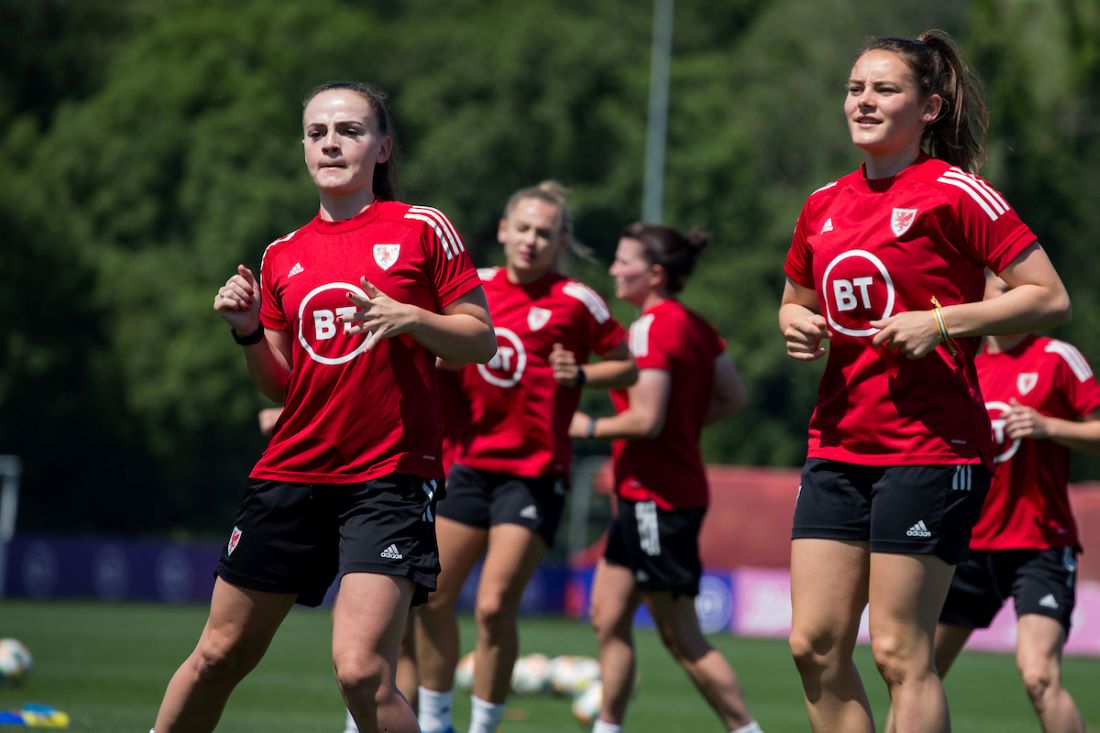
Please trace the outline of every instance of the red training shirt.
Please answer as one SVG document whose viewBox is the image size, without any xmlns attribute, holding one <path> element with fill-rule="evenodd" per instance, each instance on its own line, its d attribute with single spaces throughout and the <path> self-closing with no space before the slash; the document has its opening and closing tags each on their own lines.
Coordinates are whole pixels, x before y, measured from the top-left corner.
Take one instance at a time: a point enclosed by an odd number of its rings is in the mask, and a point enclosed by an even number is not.
<svg viewBox="0 0 1100 733">
<path fill-rule="evenodd" d="M 266 329 L 287 331 L 291 336 L 293 365 L 283 415 L 270 442 L 250 476 L 290 482 L 344 484 L 368 480 L 399 472 L 430 478 L 440 478 L 441 429 L 434 354 L 406 334 L 379 341 L 367 352 L 366 334 L 354 335 L 337 319 L 356 310 L 346 293 L 366 295 L 358 283 L 362 275 L 379 291 L 396 300 L 437 312 L 480 285 L 461 238 L 444 214 L 434 209 L 397 202 L 379 201 L 349 220 L 333 222 L 319 218 L 268 246 L 261 265 L 261 319 Z"/>
<path fill-rule="evenodd" d="M 526 285 L 510 282 L 505 268 L 487 268 L 479 271 L 493 318 L 498 344 L 497 354 L 488 364 L 466 365 L 460 375 L 461 385 L 470 407 L 470 424 L 455 462 L 471 468 L 528 477 L 568 474 L 572 455 L 572 443 L 568 435 L 569 424 L 580 400 L 580 389 L 559 386 L 553 377 L 549 357 L 555 342 L 574 354 L 578 363 L 585 363 L 591 353 L 606 354 L 625 341 L 625 330 L 612 317 L 604 300 L 586 285 L 553 271 Z"/>
<path fill-rule="evenodd" d="M 640 370 L 655 369 L 669 372 L 670 382 L 666 418 L 661 432 L 655 438 L 613 441 L 614 478 L 617 496 L 633 501 L 652 501 L 663 510 L 705 507 L 709 502 L 709 490 L 699 444 L 701 432 L 713 390 L 715 359 L 725 351 L 725 343 L 710 324 L 676 300 L 666 300 L 643 313 L 630 327 L 630 347 Z M 617 412 L 624 412 L 629 406 L 628 390 L 612 390 L 612 400 Z"/>
<path fill-rule="evenodd" d="M 820 384 L 818 401 L 810 422 L 808 457 L 865 465 L 942 465 L 984 463 L 991 467 L 991 445 L 988 424 L 972 361 L 979 339 L 956 339 L 959 354 L 953 358 L 942 344 L 921 360 L 910 360 L 892 350 L 871 345 L 877 330 L 868 323 L 902 311 L 929 311 L 933 295 L 944 306 L 982 300 L 985 266 L 999 273 L 1037 239 L 998 193 L 984 180 L 924 154 L 915 163 L 889 179 L 867 180 L 862 168 L 812 193 L 802 208 L 784 269 L 792 282 L 815 291 L 831 335 L 827 365 Z"/>
<path fill-rule="evenodd" d="M 979 520 L 973 530 L 970 547 L 977 550 L 1042 549 L 1054 547 L 1080 547 L 1076 525 L 1069 502 L 1067 488 L 1070 460 L 1070 449 L 1049 439 L 1006 439 L 1003 426 L 1013 400 L 1046 416 L 1068 420 L 1087 419 L 1100 409 L 1100 388 L 1086 359 L 1070 344 L 1049 338 L 1029 335 L 1022 342 L 1001 353 L 980 352 L 975 362 L 986 407 L 992 422 L 997 470 Z"/>
</svg>

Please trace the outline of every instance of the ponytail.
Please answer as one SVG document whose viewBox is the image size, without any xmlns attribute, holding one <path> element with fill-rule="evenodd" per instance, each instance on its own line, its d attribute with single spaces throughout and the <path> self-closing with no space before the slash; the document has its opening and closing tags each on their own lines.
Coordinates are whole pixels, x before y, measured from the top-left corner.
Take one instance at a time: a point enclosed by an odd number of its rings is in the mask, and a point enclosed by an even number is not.
<svg viewBox="0 0 1100 733">
<path fill-rule="evenodd" d="M 873 50 L 883 50 L 897 54 L 905 60 L 917 82 L 922 97 L 938 94 L 944 102 L 938 117 L 926 126 L 922 138 L 922 149 L 931 156 L 941 159 L 971 173 L 978 173 L 985 159 L 984 139 L 988 128 L 988 113 L 979 80 L 964 61 L 956 44 L 945 31 L 932 29 L 921 34 L 914 40 L 889 37 L 873 38 L 865 45 L 860 54 Z"/>
<path fill-rule="evenodd" d="M 625 227 L 620 236 L 638 241 L 642 246 L 643 255 L 648 263 L 660 265 L 665 271 L 667 276 L 665 286 L 668 294 L 675 295 L 682 291 L 694 270 L 698 258 L 710 242 L 711 236 L 708 232 L 694 228 L 685 234 L 673 227 L 661 224 L 636 222 Z"/>
</svg>

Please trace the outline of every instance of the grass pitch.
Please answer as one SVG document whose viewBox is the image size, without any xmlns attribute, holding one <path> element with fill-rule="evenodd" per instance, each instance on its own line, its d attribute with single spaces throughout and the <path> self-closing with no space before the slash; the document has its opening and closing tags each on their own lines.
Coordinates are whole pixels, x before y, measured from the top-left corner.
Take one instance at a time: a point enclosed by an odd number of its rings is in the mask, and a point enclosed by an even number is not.
<svg viewBox="0 0 1100 733">
<path fill-rule="evenodd" d="M 70 713 L 73 732 L 121 733 L 149 731 L 167 680 L 192 647 L 206 618 L 206 607 L 56 602 L 40 603 L 0 600 L 0 636 L 17 637 L 30 647 L 36 666 L 23 688 L 0 687 L 0 709 L 14 708 L 28 702 L 48 704 Z M 218 730 L 232 733 L 340 733 L 345 715 L 330 669 L 330 620 L 326 610 L 294 609 L 261 664 L 235 691 Z M 1032 733 L 1038 729 L 1010 656 L 964 652 L 947 681 L 954 730 L 962 732 Z M 629 733 L 721 732 L 721 726 L 650 629 L 637 631 L 640 684 L 626 723 Z M 737 670 L 753 713 L 768 733 L 807 731 L 798 678 L 783 640 L 740 638 L 721 633 L 711 639 Z M 586 623 L 558 618 L 532 618 L 521 621 L 522 653 L 595 655 L 594 638 Z M 565 699 L 541 696 L 513 698 L 506 713 L 502 733 L 582 733 Z M 1068 658 L 1064 666 L 1066 682 L 1081 708 L 1089 729 L 1100 730 L 1100 659 Z M 866 647 L 859 648 L 858 662 L 880 726 L 885 719 L 886 697 Z M 469 700 L 456 694 L 456 720 L 463 731 L 469 718 Z M 473 636 L 469 619 L 463 619 L 463 649 L 471 648 Z"/>
</svg>

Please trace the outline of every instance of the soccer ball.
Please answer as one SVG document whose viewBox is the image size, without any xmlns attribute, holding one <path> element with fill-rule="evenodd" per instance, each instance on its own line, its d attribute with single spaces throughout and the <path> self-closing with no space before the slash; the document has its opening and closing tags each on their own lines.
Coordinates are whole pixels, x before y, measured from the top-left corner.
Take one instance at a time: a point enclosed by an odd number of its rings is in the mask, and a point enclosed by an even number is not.
<svg viewBox="0 0 1100 733">
<path fill-rule="evenodd" d="M 550 687 L 556 694 L 570 696 L 575 695 L 583 691 L 592 683 L 599 680 L 600 676 L 599 661 L 591 657 L 564 655 L 555 658 L 551 661 L 549 675 Z"/>
<path fill-rule="evenodd" d="M 512 677 L 512 690 L 518 694 L 533 694 L 545 692 L 549 685 L 550 660 L 546 655 L 535 653 L 519 657 L 514 666 Z"/>
<path fill-rule="evenodd" d="M 574 718 L 582 725 L 586 727 L 591 726 L 597 718 L 602 704 L 602 682 L 596 680 L 588 685 L 585 689 L 574 697 L 571 708 Z"/>
<path fill-rule="evenodd" d="M 21 685 L 30 673 L 33 665 L 31 653 L 24 644 L 14 638 L 2 638 L 0 642 L 0 683 L 12 685 Z"/>
<path fill-rule="evenodd" d="M 454 688 L 460 691 L 467 692 L 472 691 L 474 672 L 474 652 L 471 651 L 461 658 L 455 670 L 454 681 Z"/>
</svg>

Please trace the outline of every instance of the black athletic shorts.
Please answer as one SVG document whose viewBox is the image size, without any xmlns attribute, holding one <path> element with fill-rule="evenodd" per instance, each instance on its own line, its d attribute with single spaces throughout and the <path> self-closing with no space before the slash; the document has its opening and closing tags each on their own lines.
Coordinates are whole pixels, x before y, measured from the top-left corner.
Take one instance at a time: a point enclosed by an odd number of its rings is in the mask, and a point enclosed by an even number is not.
<svg viewBox="0 0 1100 733">
<path fill-rule="evenodd" d="M 484 471 L 454 463 L 447 478 L 446 500 L 439 502 L 438 515 L 463 524 L 485 529 L 500 524 L 516 524 L 527 528 L 542 537 L 548 548 L 552 546 L 563 512 L 565 501 L 565 483 L 563 477 L 556 476 L 532 478 L 503 473 Z"/>
<path fill-rule="evenodd" d="M 935 554 L 948 563 L 957 564 L 966 558 L 972 528 L 978 518 L 990 485 L 990 474 L 983 465 L 865 466 L 811 458 L 805 465 L 794 515 L 792 539 L 817 538 L 868 542 L 871 552 L 914 554 Z"/>
<path fill-rule="evenodd" d="M 424 602 L 435 586 L 439 568 L 434 519 L 438 482 L 410 475 L 396 474 L 356 484 L 300 484 L 250 478 L 228 544 L 223 550 L 216 574 L 234 585 L 260 591 L 298 594 L 298 604 L 319 606 L 333 580 L 353 571 L 410 578 L 415 584 L 413 606 Z"/>
<path fill-rule="evenodd" d="M 1075 600 L 1076 552 L 1073 547 L 1036 550 L 971 551 L 969 559 L 958 566 L 940 617 L 941 623 L 972 629 L 988 627 L 1006 600 L 1013 597 L 1017 617 L 1027 614 L 1037 614 L 1054 619 L 1062 625 L 1068 637 Z"/>
<path fill-rule="evenodd" d="M 666 511 L 661 509 L 653 502 L 637 502 L 618 498 L 618 511 L 610 524 L 604 557 L 607 562 L 625 567 L 633 571 L 637 587 L 644 592 L 670 592 L 675 596 L 697 597 L 702 573 L 698 539 L 706 507 Z"/>
</svg>

